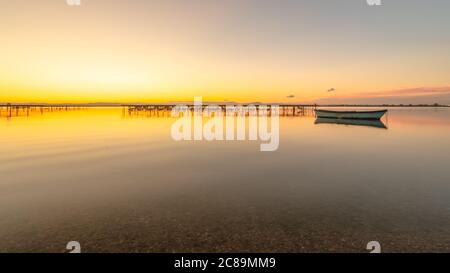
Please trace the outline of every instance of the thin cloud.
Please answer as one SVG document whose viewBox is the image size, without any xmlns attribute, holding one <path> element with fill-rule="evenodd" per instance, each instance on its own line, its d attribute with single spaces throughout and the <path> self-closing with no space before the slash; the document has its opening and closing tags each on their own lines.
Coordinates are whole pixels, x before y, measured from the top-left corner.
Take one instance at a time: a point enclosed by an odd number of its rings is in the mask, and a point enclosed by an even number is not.
<svg viewBox="0 0 450 273">
<path fill-rule="evenodd" d="M 450 87 L 419 87 L 417 88 L 410 88 L 391 90 L 368 92 L 363 92 L 348 94 L 340 94 L 337 96 L 329 96 L 321 98 L 317 98 L 314 102 L 328 104 L 386 104 L 432 104 L 436 103 L 445 104 L 450 104 Z"/>
<path fill-rule="evenodd" d="M 420 96 L 435 95 L 446 94 L 450 93 L 450 87 L 420 87 L 418 88 L 413 88 L 401 89 L 382 91 L 364 93 L 360 93 L 361 97 L 368 96 Z"/>
</svg>

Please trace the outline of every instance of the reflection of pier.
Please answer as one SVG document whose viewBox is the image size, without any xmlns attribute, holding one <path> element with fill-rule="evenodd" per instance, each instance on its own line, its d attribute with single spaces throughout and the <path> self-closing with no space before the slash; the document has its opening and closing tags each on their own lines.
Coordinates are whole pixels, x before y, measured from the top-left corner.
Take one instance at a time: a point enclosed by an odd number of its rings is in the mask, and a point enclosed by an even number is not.
<svg viewBox="0 0 450 273">
<path fill-rule="evenodd" d="M 7 104 L 5 105 L 0 105 L 0 118 L 8 118 L 8 119 L 16 117 L 26 117 L 39 114 L 42 115 L 45 113 L 56 112 L 69 111 L 78 110 L 83 108 L 82 106 L 74 105 L 15 105 Z"/>
<path fill-rule="evenodd" d="M 170 117 L 172 109 L 178 105 L 124 105 L 128 110 L 128 116 L 143 117 Z M 279 113 L 280 116 L 314 116 L 315 105 L 278 105 Z M 195 107 L 201 107 L 204 112 L 208 105 L 195 106 L 191 104 L 192 105 L 185 105 L 191 112 L 194 111 Z M 225 105 L 214 105 L 217 107 L 224 113 L 226 112 L 227 106 L 233 106 L 231 105 Z M 241 107 L 254 106 L 258 109 L 262 105 L 236 105 L 236 107 Z M 267 105 L 267 114 L 270 115 L 273 113 L 271 105 Z M 125 113 L 125 107 L 124 109 L 124 115 Z"/>
</svg>

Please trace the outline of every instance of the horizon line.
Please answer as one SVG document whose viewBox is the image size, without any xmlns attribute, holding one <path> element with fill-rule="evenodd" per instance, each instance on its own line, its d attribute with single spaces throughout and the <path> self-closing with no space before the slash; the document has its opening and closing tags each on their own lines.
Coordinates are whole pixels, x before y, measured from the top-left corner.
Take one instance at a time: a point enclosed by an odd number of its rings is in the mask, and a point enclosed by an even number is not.
<svg viewBox="0 0 450 273">
<path fill-rule="evenodd" d="M 268 103 L 262 102 L 255 102 L 245 103 L 225 101 L 205 101 L 201 104 L 209 104 L 230 105 L 234 104 L 239 105 L 274 105 L 289 106 L 302 105 L 328 107 L 337 107 L 341 106 L 346 107 L 450 107 L 450 104 L 431 103 L 433 104 L 425 103 L 390 103 L 381 104 L 359 103 L 309 103 L 282 103 L 272 102 Z M 186 101 L 184 102 L 173 102 L 151 103 L 131 103 L 109 102 L 98 102 L 76 103 L 30 103 L 0 102 L 0 107 L 16 106 L 29 107 L 62 107 L 66 106 L 89 107 L 115 107 L 138 106 L 164 106 L 188 104 L 193 104 L 193 101 Z"/>
</svg>

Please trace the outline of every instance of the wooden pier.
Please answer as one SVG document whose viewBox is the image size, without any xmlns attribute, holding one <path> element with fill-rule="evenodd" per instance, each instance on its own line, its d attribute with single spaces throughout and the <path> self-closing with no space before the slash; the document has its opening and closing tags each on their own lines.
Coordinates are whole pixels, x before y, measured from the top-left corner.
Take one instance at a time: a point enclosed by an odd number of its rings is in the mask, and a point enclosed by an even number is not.
<svg viewBox="0 0 450 273">
<path fill-rule="evenodd" d="M 25 105 L 19 104 L 15 105 L 9 104 L 0 105 L 0 117 L 12 118 L 14 117 L 29 116 L 33 114 L 43 114 L 49 112 L 57 112 L 66 111 L 79 110 L 86 107 L 79 105 L 62 105 L 64 104 L 58 105 Z"/>
<path fill-rule="evenodd" d="M 146 104 L 144 105 L 124 105 L 124 107 L 127 107 L 130 114 L 135 113 L 146 113 L 151 116 L 167 116 L 160 113 L 165 112 L 170 113 L 173 108 L 178 106 L 174 104 L 168 105 L 150 105 Z M 309 116 L 314 115 L 314 110 L 316 107 L 316 105 L 307 105 L 291 104 L 287 105 L 286 104 L 282 105 L 277 105 L 279 110 L 279 116 Z M 232 106 L 243 107 L 254 106 L 258 109 L 263 104 L 250 104 L 252 105 L 244 104 L 233 105 L 229 104 L 217 104 L 215 106 L 222 110 L 225 113 L 227 106 Z M 197 107 L 192 104 L 184 104 L 190 111 L 194 111 L 195 107 Z M 272 114 L 272 105 L 264 105 L 267 107 L 267 111 L 268 115 Z M 203 111 L 210 105 L 201 105 Z"/>
<path fill-rule="evenodd" d="M 0 117 L 12 118 L 14 117 L 29 116 L 33 114 L 41 114 L 55 112 L 70 111 L 93 108 L 116 107 L 122 107 L 124 115 L 126 111 L 130 115 L 140 115 L 156 117 L 165 117 L 170 116 L 171 110 L 179 104 L 121 104 L 107 105 L 85 104 L 32 104 L 28 105 L 24 104 L 4 104 L 0 106 Z M 278 107 L 280 116 L 310 116 L 314 114 L 315 105 L 285 104 L 278 105 Z M 235 105 L 229 104 L 215 104 L 225 113 L 227 106 L 238 106 L 242 107 L 255 106 L 257 109 L 264 104 L 239 104 Z M 181 104 L 187 106 L 190 111 L 193 111 L 195 107 L 193 104 Z M 272 115 L 272 106 L 267 104 L 267 114 Z M 205 104 L 202 107 L 202 112 L 209 105 Z"/>
</svg>

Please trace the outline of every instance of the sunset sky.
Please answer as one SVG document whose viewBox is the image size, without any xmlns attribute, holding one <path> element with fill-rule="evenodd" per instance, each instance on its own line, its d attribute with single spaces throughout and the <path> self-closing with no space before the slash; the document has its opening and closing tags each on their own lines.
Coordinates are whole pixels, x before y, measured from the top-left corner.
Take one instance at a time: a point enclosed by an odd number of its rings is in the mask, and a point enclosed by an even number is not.
<svg viewBox="0 0 450 273">
<path fill-rule="evenodd" d="M 64 0 L 0 0 L 0 102 L 154 102 L 192 100 L 194 96 L 203 96 L 203 100 L 260 101 L 265 102 L 308 101 L 324 99 L 331 96 L 351 97 L 380 95 L 394 93 L 400 96 L 417 95 L 417 87 L 426 90 L 435 88 L 450 93 L 450 0 L 384 0 L 382 6 L 368 6 L 365 0 L 311 0 L 307 1 L 297 0 L 194 0 L 126 0 L 83 0 L 80 7 L 69 7 Z M 325 92 L 331 88 L 337 89 L 333 94 Z"/>
</svg>

